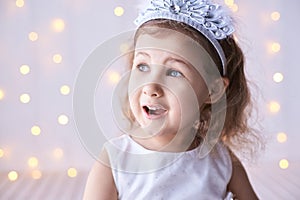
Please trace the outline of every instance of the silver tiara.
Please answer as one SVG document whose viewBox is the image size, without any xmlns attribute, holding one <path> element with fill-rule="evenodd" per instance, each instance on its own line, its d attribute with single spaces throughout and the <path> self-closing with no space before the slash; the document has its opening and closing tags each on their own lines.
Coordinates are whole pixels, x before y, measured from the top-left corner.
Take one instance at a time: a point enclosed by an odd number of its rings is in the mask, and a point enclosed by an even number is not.
<svg viewBox="0 0 300 200">
<path fill-rule="evenodd" d="M 225 70 L 226 59 L 225 54 L 218 40 L 224 39 L 225 38 L 233 33 L 235 29 L 231 18 L 223 7 L 217 4 L 213 3 L 209 0 L 151 0 L 151 4 L 145 11 L 141 13 L 135 21 L 135 24 L 139 26 L 146 22 L 150 20 L 157 19 L 168 19 L 177 21 L 182 22 L 194 28 L 204 35 L 212 44 L 215 48 L 219 55 L 222 63 L 223 71 L 223 75 L 226 75 L 226 68 Z"/>
</svg>

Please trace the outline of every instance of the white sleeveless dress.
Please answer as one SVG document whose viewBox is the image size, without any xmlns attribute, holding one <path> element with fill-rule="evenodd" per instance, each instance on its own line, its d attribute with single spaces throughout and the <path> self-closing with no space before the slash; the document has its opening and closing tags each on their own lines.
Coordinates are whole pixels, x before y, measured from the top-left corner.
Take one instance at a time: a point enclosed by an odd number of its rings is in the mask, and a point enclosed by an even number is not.
<svg viewBox="0 0 300 200">
<path fill-rule="evenodd" d="M 231 199 L 227 193 L 227 185 L 231 177 L 232 171 L 231 159 L 227 148 L 221 143 L 216 144 L 212 152 L 202 158 L 199 157 L 199 147 L 189 151 L 178 153 L 157 152 L 146 149 L 133 140 L 127 134 L 113 139 L 104 146 L 108 153 L 112 169 L 113 176 L 118 193 L 118 200 L 193 200 L 195 199 L 208 200 Z"/>
</svg>

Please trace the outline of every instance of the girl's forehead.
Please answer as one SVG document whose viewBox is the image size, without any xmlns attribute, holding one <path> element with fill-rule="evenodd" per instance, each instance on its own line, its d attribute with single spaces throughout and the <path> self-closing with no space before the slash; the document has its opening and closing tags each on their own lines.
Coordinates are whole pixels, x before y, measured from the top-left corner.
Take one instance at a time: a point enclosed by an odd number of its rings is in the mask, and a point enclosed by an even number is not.
<svg viewBox="0 0 300 200">
<path fill-rule="evenodd" d="M 207 52 L 201 45 L 191 38 L 186 36 L 183 34 L 177 32 L 173 32 L 166 36 L 160 37 L 158 35 L 142 34 L 137 38 L 136 42 L 135 51 L 136 55 L 143 52 L 147 53 L 147 50 L 151 49 L 163 52 L 167 52 L 175 56 L 175 57 L 179 57 L 186 61 L 196 68 L 202 75 L 203 71 L 211 71 L 213 67 L 216 69 L 216 73 L 219 73 L 215 64 L 213 60 Z M 211 68 L 206 70 L 204 68 L 206 67 Z"/>
</svg>

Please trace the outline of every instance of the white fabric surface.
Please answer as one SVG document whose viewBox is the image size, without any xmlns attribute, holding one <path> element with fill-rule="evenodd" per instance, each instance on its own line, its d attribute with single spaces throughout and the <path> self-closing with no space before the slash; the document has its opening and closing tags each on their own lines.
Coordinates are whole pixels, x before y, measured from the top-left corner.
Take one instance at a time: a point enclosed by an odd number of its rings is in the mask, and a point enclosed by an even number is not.
<svg viewBox="0 0 300 200">
<path fill-rule="evenodd" d="M 114 180 L 118 191 L 120 200 L 146 200 L 167 199 L 178 200 L 190 199 L 214 200 L 226 198 L 226 187 L 231 177 L 232 167 L 230 156 L 228 150 L 221 143 L 217 143 L 212 152 L 203 158 L 199 158 L 198 154 L 200 147 L 192 150 L 180 153 L 175 153 L 157 152 L 146 149 L 134 141 L 127 135 L 123 135 L 106 143 L 106 148 L 108 152 L 112 168 Z"/>
</svg>

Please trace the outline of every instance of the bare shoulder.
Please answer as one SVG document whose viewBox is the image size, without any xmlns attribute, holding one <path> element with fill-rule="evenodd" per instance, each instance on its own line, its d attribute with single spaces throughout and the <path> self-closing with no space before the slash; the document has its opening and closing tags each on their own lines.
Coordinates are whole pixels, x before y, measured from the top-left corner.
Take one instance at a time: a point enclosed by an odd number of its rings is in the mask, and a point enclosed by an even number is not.
<svg viewBox="0 0 300 200">
<path fill-rule="evenodd" d="M 248 176 L 244 167 L 237 157 L 231 152 L 230 152 L 232 163 L 232 176 L 230 181 L 228 185 L 228 190 L 232 192 L 238 200 L 254 200 L 258 199 L 258 198 L 253 189 L 249 180 Z"/>
<path fill-rule="evenodd" d="M 84 200 L 92 200 L 96 199 L 107 200 L 117 200 L 117 192 L 112 173 L 111 169 L 108 165 L 104 164 L 105 162 L 96 161 L 92 167 L 89 174 L 85 188 L 83 199 Z M 102 152 L 101 158 L 104 159 L 108 160 L 106 152 Z"/>
</svg>

